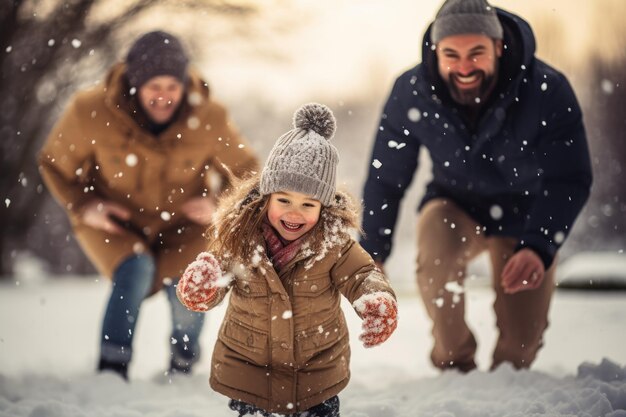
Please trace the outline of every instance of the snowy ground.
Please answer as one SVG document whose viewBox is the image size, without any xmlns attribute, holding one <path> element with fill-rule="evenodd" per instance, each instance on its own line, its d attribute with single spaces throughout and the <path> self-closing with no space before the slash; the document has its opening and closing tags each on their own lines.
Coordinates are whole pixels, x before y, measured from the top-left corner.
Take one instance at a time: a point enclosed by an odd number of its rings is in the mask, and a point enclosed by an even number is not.
<svg viewBox="0 0 626 417">
<path fill-rule="evenodd" d="M 340 396 L 343 417 L 414 416 L 450 417 L 487 416 L 597 416 L 626 417 L 626 292 L 557 291 L 551 311 L 551 326 L 546 335 L 546 344 L 532 370 L 517 372 L 505 366 L 492 373 L 487 372 L 491 347 L 495 339 L 491 291 L 478 281 L 468 287 L 468 319 L 479 340 L 479 370 L 464 376 L 455 372 L 438 373 L 427 361 L 431 342 L 427 320 L 419 299 L 410 288 L 401 291 L 399 300 L 400 324 L 394 336 L 384 346 L 365 350 L 356 341 L 360 325 L 355 313 L 346 309 L 353 343 L 352 382 Z M 100 318 L 109 289 L 108 283 L 93 278 L 67 278 L 62 279 L 0 284 L 0 417 L 76 417 L 91 416 L 114 417 L 235 417 L 226 407 L 226 398 L 211 391 L 207 383 L 210 354 L 224 310 L 223 306 L 209 314 L 203 338 L 205 354 L 194 376 L 170 379 L 162 374 L 166 364 L 169 321 L 165 296 L 159 295 L 147 301 L 139 320 L 136 337 L 135 358 L 130 371 L 130 385 L 111 374 L 94 374 Z"/>
</svg>

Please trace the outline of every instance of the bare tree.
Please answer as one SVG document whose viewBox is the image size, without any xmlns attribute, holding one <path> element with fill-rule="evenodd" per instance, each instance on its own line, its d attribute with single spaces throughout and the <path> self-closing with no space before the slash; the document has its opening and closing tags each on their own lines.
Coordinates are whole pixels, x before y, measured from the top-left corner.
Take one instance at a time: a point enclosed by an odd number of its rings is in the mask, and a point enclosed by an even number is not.
<svg viewBox="0 0 626 417">
<path fill-rule="evenodd" d="M 143 15 L 159 7 L 169 7 L 173 10 L 199 10 L 216 15 L 246 17 L 257 12 L 253 6 L 238 5 L 235 0 L 184 0 L 180 1 L 156 0 L 136 0 L 119 3 L 108 0 L 75 0 L 43 2 L 32 0 L 0 0 L 0 227 L 0 276 L 10 275 L 12 260 L 16 251 L 28 247 L 38 247 L 45 252 L 45 242 L 27 242 L 37 236 L 30 232 L 48 198 L 37 172 L 35 156 L 52 124 L 56 115 L 69 96 L 85 78 L 85 74 L 99 75 L 115 56 L 118 38 L 125 29 Z M 109 17 L 101 18 L 104 3 Z M 47 223 L 55 219 L 48 218 L 43 221 Z"/>
</svg>

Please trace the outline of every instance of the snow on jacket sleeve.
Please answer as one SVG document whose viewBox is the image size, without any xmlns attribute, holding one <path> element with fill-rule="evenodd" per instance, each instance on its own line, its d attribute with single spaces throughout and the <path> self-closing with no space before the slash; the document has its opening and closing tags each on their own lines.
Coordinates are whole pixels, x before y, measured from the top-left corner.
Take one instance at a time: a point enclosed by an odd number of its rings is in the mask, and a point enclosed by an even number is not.
<svg viewBox="0 0 626 417">
<path fill-rule="evenodd" d="M 350 240 L 348 244 L 343 247 L 340 256 L 330 272 L 333 283 L 350 302 L 352 304 L 358 299 L 366 294 L 385 293 L 392 297 L 395 301 L 395 294 L 387 279 L 376 266 L 371 256 L 354 240 Z"/>
<path fill-rule="evenodd" d="M 555 85 L 553 93 L 545 101 L 543 112 L 545 119 L 541 121 L 544 131 L 537 154 L 542 182 L 540 192 L 531 209 L 518 249 L 528 247 L 536 251 L 542 259 L 546 268 L 550 266 L 558 249 L 568 235 L 575 220 L 588 198 L 592 181 L 592 174 L 587 141 L 580 108 L 570 84 L 564 76 L 559 74 L 561 83 Z"/>
<path fill-rule="evenodd" d="M 406 190 L 410 184 L 417 169 L 420 146 L 419 141 L 410 131 L 409 111 L 418 111 L 409 105 L 408 100 L 412 87 L 405 74 L 396 80 L 395 84 L 384 108 L 379 127 L 375 140 L 370 161 L 369 172 L 364 188 L 363 195 L 364 208 L 363 215 L 364 238 L 360 239 L 363 246 L 375 260 L 383 262 L 391 252 L 393 232 L 397 220 L 400 203 Z"/>
</svg>

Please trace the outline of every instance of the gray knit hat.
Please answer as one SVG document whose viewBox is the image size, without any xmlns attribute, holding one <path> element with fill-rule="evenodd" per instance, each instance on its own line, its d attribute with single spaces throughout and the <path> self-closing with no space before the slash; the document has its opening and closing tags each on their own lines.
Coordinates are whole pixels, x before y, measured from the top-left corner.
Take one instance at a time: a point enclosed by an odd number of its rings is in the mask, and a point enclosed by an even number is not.
<svg viewBox="0 0 626 417">
<path fill-rule="evenodd" d="M 482 34 L 494 39 L 503 39 L 503 31 L 502 26 L 497 16 L 495 8 L 490 5 L 486 0 L 446 0 L 438 12 L 431 29 L 431 40 L 433 44 L 437 44 L 441 40 L 446 37 L 454 35 L 467 34 Z"/>
<path fill-rule="evenodd" d="M 294 129 L 287 132 L 279 138 L 270 153 L 261 175 L 260 186 L 260 194 L 265 195 L 281 191 L 293 191 L 309 195 L 318 200 L 325 206 L 329 206 L 333 200 L 336 188 L 336 170 L 338 163 L 338 151 L 330 142 L 336 128 L 336 121 L 332 112 L 326 105 L 311 103 L 303 106 L 295 112 L 293 120 Z"/>
<path fill-rule="evenodd" d="M 130 86 L 138 89 L 151 78 L 160 75 L 169 75 L 174 77 L 184 83 L 187 77 L 187 66 L 189 61 L 181 43 L 176 37 L 168 33 L 161 31 L 153 31 L 145 34 L 135 41 L 128 53 L 126 60 L 127 69 L 126 73 Z"/>
</svg>

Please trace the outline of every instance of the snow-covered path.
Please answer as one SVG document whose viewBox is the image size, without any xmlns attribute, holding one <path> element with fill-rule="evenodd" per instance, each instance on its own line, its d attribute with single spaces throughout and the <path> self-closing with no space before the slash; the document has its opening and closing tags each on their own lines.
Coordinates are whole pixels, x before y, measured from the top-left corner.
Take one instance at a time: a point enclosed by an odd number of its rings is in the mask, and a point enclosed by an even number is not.
<svg viewBox="0 0 626 417">
<path fill-rule="evenodd" d="M 488 288 L 472 284 L 468 290 L 468 319 L 479 340 L 478 358 L 480 370 L 463 376 L 454 372 L 439 373 L 427 362 L 430 342 L 428 323 L 419 298 L 410 291 L 399 295 L 400 323 L 397 333 L 384 345 L 373 349 L 362 349 L 357 340 L 360 324 L 356 315 L 345 305 L 353 343 L 352 382 L 341 396 L 343 417 L 408 416 L 597 416 L 626 417 L 626 331 L 626 292 L 613 293 L 557 291 L 552 305 L 551 320 L 544 347 L 532 371 L 516 372 L 506 365 L 491 373 L 487 372 L 491 347 L 496 337 L 491 311 L 492 295 Z M 210 390 L 207 383 L 210 353 L 223 312 L 223 306 L 209 314 L 203 339 L 205 354 L 193 377 L 166 378 L 162 373 L 167 362 L 168 312 L 164 296 L 159 295 L 146 302 L 137 329 L 134 361 L 130 373 L 132 383 L 126 384 L 114 375 L 94 375 L 100 319 L 109 287 L 94 278 L 46 280 L 40 282 L 0 285 L 0 416 L 22 417 L 125 416 L 197 416 L 234 417 L 226 406 L 226 399 Z"/>
</svg>

